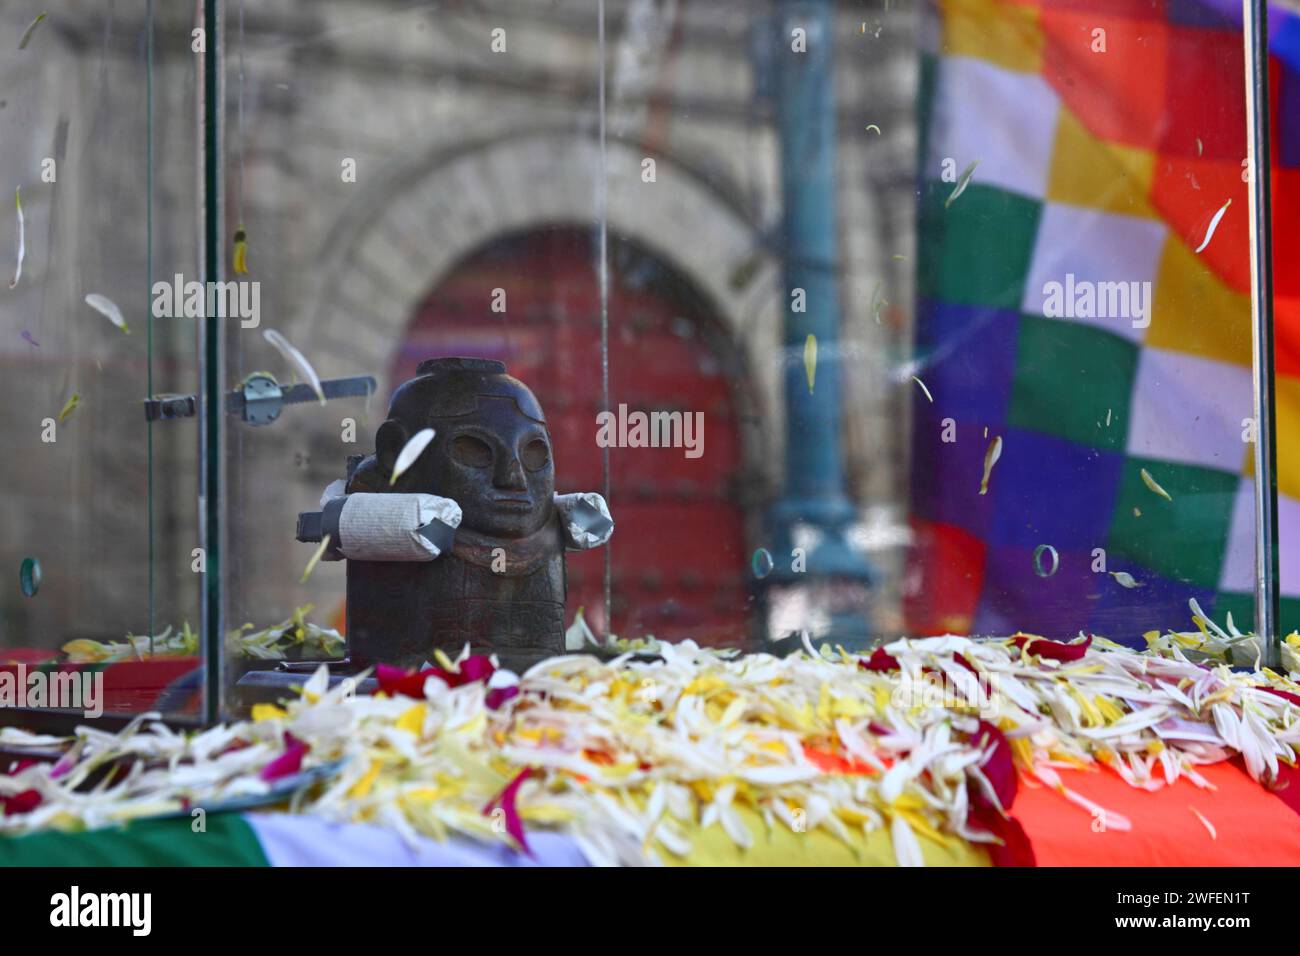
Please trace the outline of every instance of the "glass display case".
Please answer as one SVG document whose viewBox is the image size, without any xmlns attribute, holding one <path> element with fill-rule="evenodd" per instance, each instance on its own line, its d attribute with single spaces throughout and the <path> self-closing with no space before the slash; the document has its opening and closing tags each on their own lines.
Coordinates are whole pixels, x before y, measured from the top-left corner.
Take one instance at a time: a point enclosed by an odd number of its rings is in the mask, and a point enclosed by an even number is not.
<svg viewBox="0 0 1300 956">
<path fill-rule="evenodd" d="M 153 282 L 197 271 L 199 238 L 194 173 L 200 150 L 194 103 L 199 76 L 190 46 L 190 12 L 142 3 L 112 4 L 72 3 L 49 15 L 10 6 L 3 13 L 6 39 L 0 52 L 0 168 L 5 169 L 4 207 L 3 380 L 10 410 L 4 429 L 4 531 L 0 541 L 6 583 L 0 605 L 0 681 L 8 692 L 0 716 L 6 721 L 132 715 L 153 709 L 180 721 L 200 716 L 201 544 L 196 492 L 201 448 L 197 431 L 146 420 L 145 398 L 158 392 L 195 393 L 198 384 L 195 322 L 154 317 Z"/>
<path fill-rule="evenodd" d="M 1252 341 L 1252 322 L 1267 330 L 1267 261 L 1252 265 L 1255 153 L 1240 26 L 1183 18 L 1099 18 L 1065 3 L 1038 11 L 952 4 L 629 0 L 204 3 L 73 4 L 1 52 L 0 154 L 22 196 L 23 276 L 4 294 L 5 382 L 15 398 L 7 461 L 3 667 L 90 669 L 105 675 L 104 714 L 215 721 L 285 690 L 323 659 L 344 679 L 374 664 L 431 662 L 460 636 L 491 652 L 494 634 L 543 632 L 553 651 L 654 654 L 657 640 L 783 652 L 813 641 L 863 650 L 903 634 L 1096 635 L 1139 647 L 1150 630 L 1189 629 L 1194 614 L 1249 632 L 1257 593 L 1281 594 L 1281 628 L 1298 624 L 1300 567 L 1278 556 L 1269 349 Z M 412 499 L 416 521 L 384 532 L 336 502 L 345 494 Z M 568 550 L 533 554 L 532 533 L 490 533 L 543 508 Z M 369 534 L 414 540 L 439 522 L 449 532 L 415 561 L 385 559 Z M 1114 50 L 1149 49 L 1156 82 L 1140 94 L 1124 83 Z M 443 373 L 445 358 L 469 359 L 413 413 L 399 386 Z M 451 493 L 451 474 L 477 475 L 496 525 Z"/>
</svg>

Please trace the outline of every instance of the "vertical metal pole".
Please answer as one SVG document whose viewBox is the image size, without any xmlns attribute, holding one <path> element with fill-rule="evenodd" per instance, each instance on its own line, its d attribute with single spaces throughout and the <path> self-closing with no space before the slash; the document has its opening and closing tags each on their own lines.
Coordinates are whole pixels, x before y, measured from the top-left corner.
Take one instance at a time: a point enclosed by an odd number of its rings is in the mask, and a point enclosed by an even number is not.
<svg viewBox="0 0 1300 956">
<path fill-rule="evenodd" d="M 598 0 L 598 78 L 599 94 L 598 113 L 600 170 L 597 186 L 597 207 L 599 242 L 599 271 L 598 276 L 600 304 L 602 395 L 603 411 L 609 411 L 611 406 L 609 375 L 609 291 L 608 268 L 608 183 L 607 160 L 606 70 L 605 0 Z M 607 541 L 604 547 L 604 577 L 605 635 L 612 635 L 612 541 Z M 602 451 L 603 496 L 611 509 L 610 451 L 607 445 Z"/>
<path fill-rule="evenodd" d="M 1250 191 L 1252 354 L 1256 439 L 1254 453 L 1255 479 L 1255 633 L 1261 637 L 1263 664 L 1274 667 L 1280 665 L 1281 645 L 1278 539 L 1272 266 L 1267 25 L 1265 0 L 1243 0 Z"/>
<path fill-rule="evenodd" d="M 202 538 L 205 558 L 202 588 L 202 621 L 204 677 L 204 719 L 212 724 L 221 718 L 224 676 L 223 531 L 224 408 L 223 403 L 224 359 L 220 319 L 206 314 L 202 324 L 201 344 L 200 487 Z M 222 236 L 221 171 L 222 79 L 220 9 L 219 0 L 204 0 L 205 53 L 203 57 L 203 207 L 202 278 L 204 283 L 221 281 Z"/>
<path fill-rule="evenodd" d="M 836 179 L 836 102 L 832 54 L 835 4 L 830 0 L 777 0 L 776 109 L 780 145 L 784 274 L 784 389 L 786 413 L 785 487 L 772 512 L 778 555 L 773 578 L 794 581 L 787 557 L 793 528 L 800 524 L 818 531 L 819 546 L 808 557 L 807 575 L 868 579 L 871 573 L 864 559 L 844 543 L 843 531 L 856 515 L 847 495 L 841 444 L 842 420 L 841 336 Z M 802 356 L 809 334 L 816 337 L 817 358 L 814 384 L 810 389 Z M 805 31 L 806 52 L 792 49 L 796 30 Z M 795 312 L 792 301 L 802 289 L 806 311 Z"/>
</svg>

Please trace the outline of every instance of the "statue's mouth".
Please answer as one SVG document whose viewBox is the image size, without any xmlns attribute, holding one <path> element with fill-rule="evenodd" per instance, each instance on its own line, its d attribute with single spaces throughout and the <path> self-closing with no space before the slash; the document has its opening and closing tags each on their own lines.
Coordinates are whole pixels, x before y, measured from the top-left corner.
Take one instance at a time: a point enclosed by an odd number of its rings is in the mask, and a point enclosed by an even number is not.
<svg viewBox="0 0 1300 956">
<path fill-rule="evenodd" d="M 490 503 L 494 509 L 509 512 L 524 512 L 531 511 L 534 505 L 531 499 L 515 497 L 498 497 L 490 499 Z"/>
</svg>

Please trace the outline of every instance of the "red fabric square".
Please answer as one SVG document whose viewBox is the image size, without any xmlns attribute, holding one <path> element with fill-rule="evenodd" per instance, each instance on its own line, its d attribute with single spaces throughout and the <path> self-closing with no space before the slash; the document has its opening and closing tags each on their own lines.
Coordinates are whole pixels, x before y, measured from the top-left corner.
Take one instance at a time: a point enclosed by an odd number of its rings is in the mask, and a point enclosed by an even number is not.
<svg viewBox="0 0 1300 956">
<path fill-rule="evenodd" d="M 1163 153 L 1192 158 L 1197 158 L 1197 139 L 1202 140 L 1202 159 L 1239 163 L 1246 155 L 1245 71 L 1242 34 L 1238 32 L 1189 27 L 1170 27 L 1167 36 L 1166 96 L 1159 149 Z M 1141 83 L 1140 75 L 1133 78 Z"/>
<path fill-rule="evenodd" d="M 952 525 L 928 522 L 913 518 L 912 523 L 916 543 L 909 555 L 907 572 L 905 576 L 904 612 L 908 632 L 918 636 L 969 632 L 983 585 L 986 551 L 985 542 Z"/>
<path fill-rule="evenodd" d="M 1092 134 L 1133 147 L 1156 149 L 1168 127 L 1166 86 L 1168 25 L 1161 22 L 1093 11 L 1078 11 L 1045 7 L 1040 13 L 1044 42 L 1042 75 Z M 1105 52 L 1093 52 L 1093 30 L 1105 29 Z"/>
</svg>

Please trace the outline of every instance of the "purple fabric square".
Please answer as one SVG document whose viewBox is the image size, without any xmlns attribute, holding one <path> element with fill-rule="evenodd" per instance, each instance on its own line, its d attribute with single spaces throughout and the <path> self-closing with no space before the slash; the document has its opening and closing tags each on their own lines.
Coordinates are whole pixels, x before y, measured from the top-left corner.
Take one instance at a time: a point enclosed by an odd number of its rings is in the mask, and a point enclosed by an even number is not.
<svg viewBox="0 0 1300 956">
<path fill-rule="evenodd" d="M 995 546 L 1010 545 L 1033 548 L 1040 544 L 1050 544 L 1060 552 L 1104 546 L 1109 530 L 1125 458 L 1120 454 L 1083 446 L 1067 440 L 1027 430 L 1008 428 L 1003 434 L 1002 456 L 993 469 L 989 492 L 997 504 L 989 533 L 990 543 Z"/>
<path fill-rule="evenodd" d="M 974 623 L 974 634 L 1005 636 L 1019 630 L 1059 640 L 1073 639 L 1082 630 L 1086 630 L 1093 607 L 1087 598 L 1097 584 L 1090 570 L 1091 556 L 1090 551 L 1065 551 L 1059 548 L 1057 571 L 1049 577 L 1041 577 L 1034 569 L 1033 548 L 1017 547 L 990 547 L 986 558 L 984 584 Z M 1041 562 L 1045 572 L 1051 569 L 1050 553 L 1044 553 Z"/>
<path fill-rule="evenodd" d="M 1147 631 L 1192 627 L 1189 600 L 1194 597 L 1204 608 L 1211 608 L 1216 592 L 1184 582 L 1162 578 L 1142 568 L 1117 561 L 1107 567 L 1107 571 L 1128 571 L 1142 586 L 1130 589 L 1121 586 L 1110 573 L 1095 574 L 1097 599 L 1089 602 L 1094 608 L 1088 626 L 1095 633 L 1117 642 L 1140 649 L 1147 646 L 1142 634 Z"/>
</svg>

